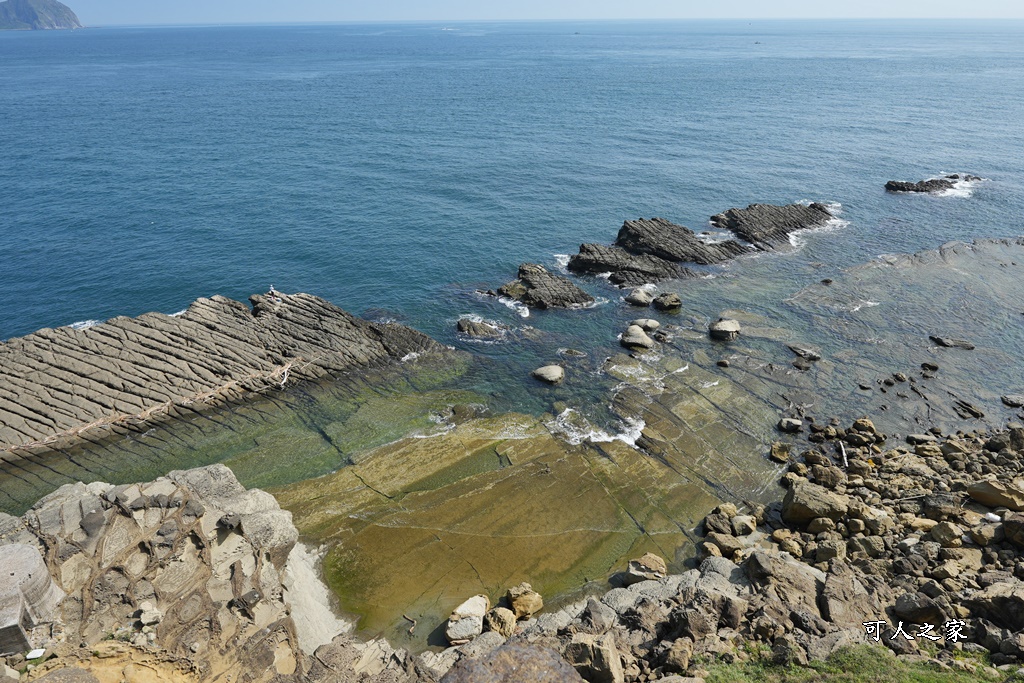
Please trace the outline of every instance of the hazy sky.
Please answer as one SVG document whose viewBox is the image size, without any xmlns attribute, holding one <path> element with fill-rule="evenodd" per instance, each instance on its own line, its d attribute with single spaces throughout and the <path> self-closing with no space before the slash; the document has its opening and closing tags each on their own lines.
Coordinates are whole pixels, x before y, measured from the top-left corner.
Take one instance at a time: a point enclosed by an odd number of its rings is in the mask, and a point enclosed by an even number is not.
<svg viewBox="0 0 1024 683">
<path fill-rule="evenodd" d="M 146 0 L 65 0 L 86 25 L 279 22 L 403 20 L 505 20 L 695 18 L 884 18 L 896 17 L 933 18 L 1024 18 L 1024 3 L 1020 0 L 846 0 L 717 0 L 712 2 L 691 0 L 520 0 L 514 2 L 489 2 L 478 0 L 317 0 L 175 0 L 171 2 L 151 2 Z"/>
</svg>

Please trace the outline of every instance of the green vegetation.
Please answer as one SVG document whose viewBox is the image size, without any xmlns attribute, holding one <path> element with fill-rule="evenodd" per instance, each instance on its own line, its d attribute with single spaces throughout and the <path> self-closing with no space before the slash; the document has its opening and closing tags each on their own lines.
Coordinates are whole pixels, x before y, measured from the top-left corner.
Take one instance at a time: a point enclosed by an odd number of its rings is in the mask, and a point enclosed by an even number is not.
<svg viewBox="0 0 1024 683">
<path fill-rule="evenodd" d="M 964 653 L 957 658 L 976 670 L 939 670 L 936 665 L 928 662 L 912 663 L 899 660 L 885 647 L 865 645 L 841 650 L 824 662 L 813 662 L 808 667 L 779 666 L 772 663 L 768 650 L 755 651 L 748 661 L 714 664 L 708 667 L 707 683 L 961 683 L 1004 680 L 1004 673 L 997 676 L 991 675 L 990 665 L 982 658 Z"/>
</svg>

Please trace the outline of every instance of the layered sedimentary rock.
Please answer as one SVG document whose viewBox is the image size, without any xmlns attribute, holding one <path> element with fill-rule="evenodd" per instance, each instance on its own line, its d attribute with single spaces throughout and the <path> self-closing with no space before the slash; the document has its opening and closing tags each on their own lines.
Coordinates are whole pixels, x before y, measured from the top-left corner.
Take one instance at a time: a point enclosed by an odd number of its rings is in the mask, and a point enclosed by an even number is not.
<svg viewBox="0 0 1024 683">
<path fill-rule="evenodd" d="M 834 217 L 825 205 L 818 203 L 811 203 L 810 205 L 796 204 L 781 206 L 762 204 L 753 204 L 744 209 L 733 208 L 710 218 L 715 227 L 729 230 L 743 240 L 753 245 L 758 249 L 768 251 L 774 250 L 789 243 L 789 235 L 799 230 L 822 227 Z"/>
<path fill-rule="evenodd" d="M 118 317 L 85 329 L 49 328 L 0 344 L 0 450 L 17 449 L 23 455 L 28 447 L 74 441 L 77 436 L 101 437 L 178 412 L 189 412 L 189 405 L 231 402 L 254 392 L 304 379 L 313 379 L 386 364 L 416 354 L 440 351 L 443 347 L 421 333 L 399 325 L 369 323 L 309 294 L 251 296 L 252 308 L 221 296 L 199 299 L 180 315 L 146 314 L 136 318 Z"/>
<path fill-rule="evenodd" d="M 610 273 L 609 280 L 616 284 L 629 286 L 694 276 L 694 272 L 679 264 L 690 263 L 709 265 L 720 263 L 746 252 L 750 249 L 732 240 L 721 242 L 707 242 L 685 227 L 660 218 L 625 221 L 613 246 L 582 244 L 579 253 L 571 258 L 567 267 L 575 273 Z"/>
<path fill-rule="evenodd" d="M 579 253 L 570 259 L 568 268 L 575 273 L 596 274 L 609 273 L 610 282 L 623 286 L 636 286 L 668 279 L 692 277 L 696 274 L 681 264 L 716 265 L 757 250 L 774 250 L 788 243 L 789 235 L 796 230 L 820 227 L 833 217 L 824 205 L 815 203 L 807 206 L 797 204 L 785 206 L 755 204 L 743 209 L 732 209 L 712 217 L 711 222 L 715 227 L 730 231 L 746 243 L 733 239 L 718 241 L 703 239 L 691 230 L 661 218 L 625 221 L 613 245 L 582 244 Z"/>
<path fill-rule="evenodd" d="M 518 279 L 501 287 L 497 293 L 519 301 L 532 308 L 546 309 L 551 308 L 569 308 L 585 306 L 594 302 L 594 298 L 566 278 L 549 272 L 541 265 L 525 263 L 519 266 Z"/>
<path fill-rule="evenodd" d="M 913 182 L 891 180 L 886 183 L 885 188 L 888 192 L 905 193 L 939 193 L 953 189 L 958 181 L 973 181 L 982 180 L 979 177 L 967 174 L 954 174 L 940 178 L 936 178 Z"/>
</svg>

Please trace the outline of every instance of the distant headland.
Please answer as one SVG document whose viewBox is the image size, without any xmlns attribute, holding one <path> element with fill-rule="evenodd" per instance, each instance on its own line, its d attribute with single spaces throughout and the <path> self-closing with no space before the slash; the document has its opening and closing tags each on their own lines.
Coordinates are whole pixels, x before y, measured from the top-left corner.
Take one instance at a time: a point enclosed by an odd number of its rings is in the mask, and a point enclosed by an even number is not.
<svg viewBox="0 0 1024 683">
<path fill-rule="evenodd" d="M 7 0 L 0 3 L 0 30 L 38 30 L 71 29 L 83 28 L 75 12 L 67 6 L 56 0 Z"/>
</svg>

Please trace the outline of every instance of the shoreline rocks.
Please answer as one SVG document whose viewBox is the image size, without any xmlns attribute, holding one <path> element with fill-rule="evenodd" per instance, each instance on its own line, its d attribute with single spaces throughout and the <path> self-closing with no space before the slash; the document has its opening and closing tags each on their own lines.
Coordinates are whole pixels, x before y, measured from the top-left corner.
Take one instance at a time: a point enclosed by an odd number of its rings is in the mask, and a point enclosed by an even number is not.
<svg viewBox="0 0 1024 683">
<path fill-rule="evenodd" d="M 730 209 L 711 218 L 712 224 L 716 227 L 731 231 L 740 238 L 762 251 L 772 251 L 789 244 L 789 236 L 795 231 L 822 227 L 834 218 L 832 213 L 825 204 L 811 203 L 810 205 L 794 204 L 782 206 L 761 204 L 753 204 L 743 209 Z"/>
<path fill-rule="evenodd" d="M 498 294 L 518 301 L 531 308 L 543 309 L 554 308 L 578 308 L 594 303 L 594 298 L 565 277 L 551 273 L 541 265 L 525 263 L 519 266 L 518 279 L 499 288 Z"/>
<path fill-rule="evenodd" d="M 885 190 L 894 193 L 928 193 L 932 194 L 939 193 L 953 189 L 958 181 L 970 182 L 982 180 L 980 177 L 967 174 L 954 174 L 939 178 L 935 178 L 914 182 L 890 180 L 885 185 Z"/>
<path fill-rule="evenodd" d="M 134 427 L 190 412 L 190 405 L 218 405 L 240 401 L 255 392 L 357 370 L 396 363 L 403 359 L 443 352 L 445 348 L 422 333 L 397 324 L 376 324 L 356 317 L 312 295 L 276 293 L 249 297 L 253 308 L 221 296 L 199 299 L 178 316 L 150 313 L 133 318 L 117 317 L 86 329 L 48 328 L 0 344 L 0 451 L 12 451 L 17 457 L 29 457 L 36 446 L 59 448 L 84 438 L 97 439 L 116 432 L 124 422 Z"/>
</svg>

